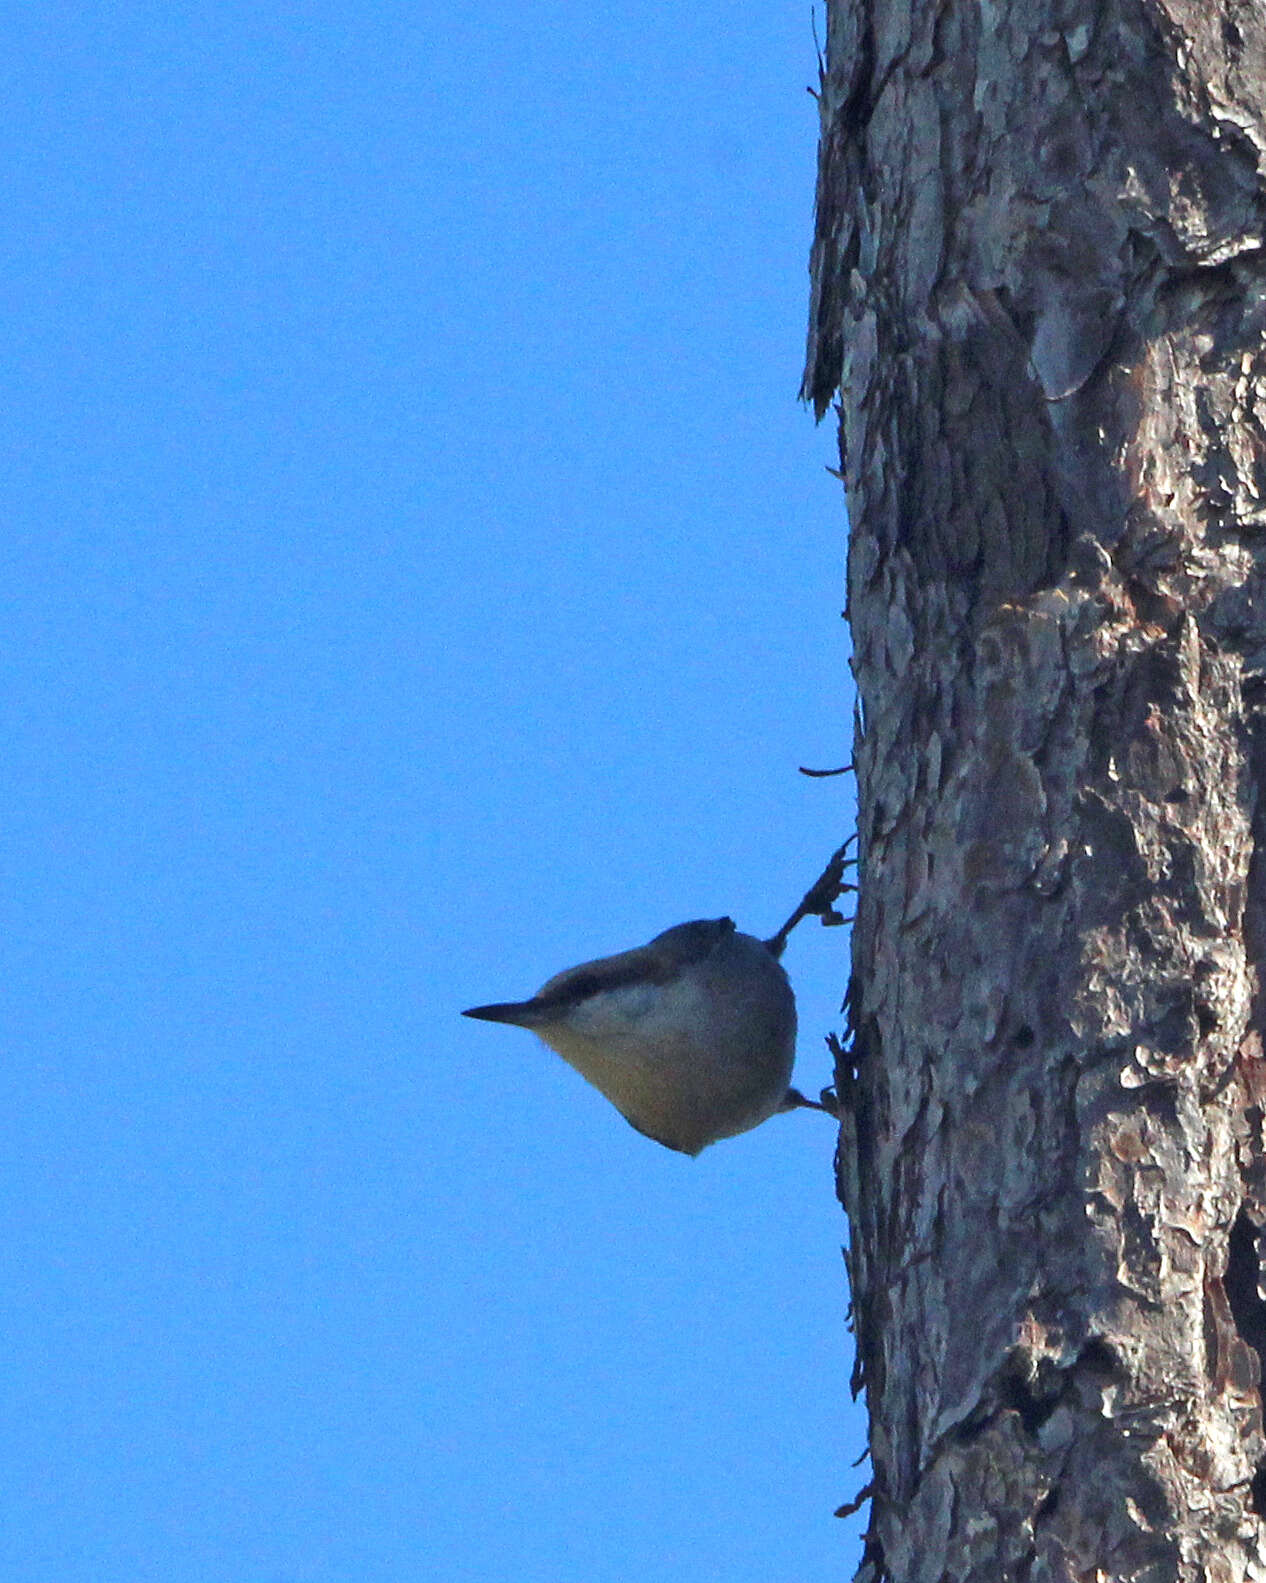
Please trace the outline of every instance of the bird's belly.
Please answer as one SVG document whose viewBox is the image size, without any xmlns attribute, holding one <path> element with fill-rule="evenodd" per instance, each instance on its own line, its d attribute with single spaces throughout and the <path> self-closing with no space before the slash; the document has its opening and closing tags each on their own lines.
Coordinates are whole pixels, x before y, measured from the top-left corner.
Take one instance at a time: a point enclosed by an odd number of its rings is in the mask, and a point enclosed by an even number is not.
<svg viewBox="0 0 1266 1583">
<path fill-rule="evenodd" d="M 545 1040 L 619 1109 L 633 1126 L 669 1147 L 694 1154 L 711 1142 L 749 1130 L 780 1110 L 788 1089 L 794 1055 L 794 1026 L 784 1037 L 771 1039 L 766 1030 L 732 1028 L 723 1043 L 681 1038 L 681 1021 L 671 1022 L 650 1039 L 644 1025 L 624 1039 L 605 1026 L 600 1042 L 573 1028 L 550 1030 Z"/>
</svg>

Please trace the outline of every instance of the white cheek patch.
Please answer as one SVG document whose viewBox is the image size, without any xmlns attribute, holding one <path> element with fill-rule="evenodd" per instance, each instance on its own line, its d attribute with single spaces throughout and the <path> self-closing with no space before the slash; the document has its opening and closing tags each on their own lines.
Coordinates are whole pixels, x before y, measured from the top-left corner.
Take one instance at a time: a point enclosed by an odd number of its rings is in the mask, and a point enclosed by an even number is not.
<svg viewBox="0 0 1266 1583">
<path fill-rule="evenodd" d="M 570 1020 L 576 1031 L 611 1044 L 635 1041 L 639 1045 L 674 1047 L 696 1038 L 707 1039 L 709 1032 L 708 1007 L 694 984 L 680 979 L 670 984 L 637 984 L 620 986 L 596 996 L 577 1009 Z"/>
<path fill-rule="evenodd" d="M 633 984 L 616 987 L 591 996 L 576 1005 L 568 1014 L 567 1020 L 576 1032 L 595 1038 L 619 1037 L 624 1031 L 644 1027 L 647 1017 L 654 1017 L 661 992 L 655 985 Z"/>
</svg>

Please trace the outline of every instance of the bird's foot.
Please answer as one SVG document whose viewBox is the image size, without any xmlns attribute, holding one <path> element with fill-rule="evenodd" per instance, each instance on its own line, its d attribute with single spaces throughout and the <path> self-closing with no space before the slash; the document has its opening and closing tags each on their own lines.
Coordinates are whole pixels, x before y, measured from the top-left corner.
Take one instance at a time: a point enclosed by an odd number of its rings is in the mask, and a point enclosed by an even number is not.
<svg viewBox="0 0 1266 1583">
<path fill-rule="evenodd" d="M 857 887 L 845 881 L 844 876 L 848 869 L 856 867 L 857 858 L 848 856 L 849 849 L 857 838 L 855 832 L 833 855 L 823 872 L 804 897 L 795 911 L 775 936 L 765 942 L 766 946 L 776 957 L 781 955 L 790 934 L 799 922 L 809 916 L 819 916 L 825 926 L 839 926 L 849 921 L 835 907 L 835 902 L 844 894 L 856 891 Z"/>
<path fill-rule="evenodd" d="M 821 1091 L 820 1101 L 815 1101 L 808 1098 L 795 1088 L 789 1088 L 782 1109 L 787 1111 L 799 1108 L 810 1108 L 826 1113 L 837 1119 L 839 1115 L 838 1102 L 834 1091 L 828 1088 Z"/>
</svg>

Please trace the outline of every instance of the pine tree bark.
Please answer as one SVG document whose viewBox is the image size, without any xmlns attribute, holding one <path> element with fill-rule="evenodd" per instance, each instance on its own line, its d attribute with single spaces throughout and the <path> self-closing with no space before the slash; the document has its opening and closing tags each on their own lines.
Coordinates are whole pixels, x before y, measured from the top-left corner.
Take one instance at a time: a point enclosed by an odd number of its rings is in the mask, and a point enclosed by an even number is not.
<svg viewBox="0 0 1266 1583">
<path fill-rule="evenodd" d="M 874 1491 L 862 1578 L 907 1580 L 1266 1579 L 1266 1451 L 1260 1398 L 1266 1319 L 1259 1271 L 1266 1211 L 1264 1014 L 1266 701 L 1266 7 L 1258 0 L 829 0 L 806 393 L 822 413 L 836 395 L 850 518 L 849 607 L 861 717 L 857 750 L 861 868 L 839 1185 L 849 1218 L 859 1371 L 870 1409 Z"/>
</svg>

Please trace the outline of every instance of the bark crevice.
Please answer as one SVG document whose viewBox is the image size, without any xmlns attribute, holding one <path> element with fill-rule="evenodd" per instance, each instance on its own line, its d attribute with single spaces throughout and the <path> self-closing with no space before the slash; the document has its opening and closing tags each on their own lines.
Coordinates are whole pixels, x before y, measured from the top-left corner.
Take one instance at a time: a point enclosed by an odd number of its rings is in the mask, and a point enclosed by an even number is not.
<svg viewBox="0 0 1266 1583">
<path fill-rule="evenodd" d="M 1228 1241 L 1227 1264 L 1222 1283 L 1231 1319 L 1239 1338 L 1251 1360 L 1247 1369 L 1241 1365 L 1249 1360 L 1244 1356 L 1235 1360 L 1241 1367 L 1240 1388 L 1256 1393 L 1259 1418 L 1261 1413 L 1261 1384 L 1266 1375 L 1266 1295 L 1262 1288 L 1262 1230 L 1242 1208 L 1233 1223 Z M 1249 1487 L 1249 1501 L 1252 1510 L 1260 1516 L 1266 1515 L 1266 1456 L 1265 1452 L 1255 1468 Z"/>
</svg>

